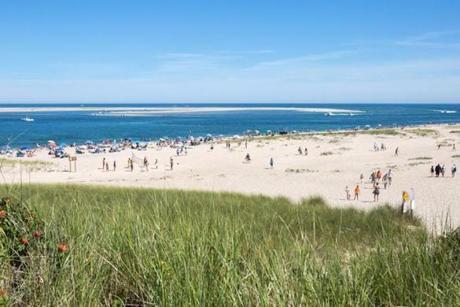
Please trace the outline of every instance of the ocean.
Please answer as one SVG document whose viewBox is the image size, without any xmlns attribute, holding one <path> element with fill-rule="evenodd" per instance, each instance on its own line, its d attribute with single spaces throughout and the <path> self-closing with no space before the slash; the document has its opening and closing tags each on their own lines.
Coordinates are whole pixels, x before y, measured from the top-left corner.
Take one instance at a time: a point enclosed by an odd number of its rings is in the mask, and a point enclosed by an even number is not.
<svg viewBox="0 0 460 307">
<path fill-rule="evenodd" d="M 248 130 L 258 130 L 263 133 L 267 131 L 315 131 L 372 127 L 387 127 L 439 123 L 460 123 L 460 104 L 454 104 L 84 104 L 0 104 L 0 108 L 49 108 L 58 107 L 63 109 L 59 111 L 17 112 L 0 113 L 0 147 L 8 146 L 15 147 L 45 144 L 49 140 L 55 140 L 61 144 L 82 143 L 88 140 L 97 142 L 106 139 L 119 139 L 130 138 L 134 140 L 147 141 L 161 138 L 196 137 L 210 134 L 227 136 L 244 134 Z M 216 112 L 204 112 L 130 115 L 122 114 L 115 115 L 108 112 L 97 112 L 83 109 L 94 107 L 113 110 L 117 108 L 163 108 L 180 107 L 203 108 L 226 108 Z M 353 112 L 300 112 L 295 109 L 290 110 L 287 108 L 320 108 L 345 109 Z M 252 109 L 228 111 L 228 108 L 242 108 Z M 72 108 L 84 108 L 75 112 L 65 109 Z M 23 121 L 25 117 L 34 118 L 33 122 Z M 257 108 L 282 108 L 277 110 L 273 109 L 257 110 Z"/>
</svg>

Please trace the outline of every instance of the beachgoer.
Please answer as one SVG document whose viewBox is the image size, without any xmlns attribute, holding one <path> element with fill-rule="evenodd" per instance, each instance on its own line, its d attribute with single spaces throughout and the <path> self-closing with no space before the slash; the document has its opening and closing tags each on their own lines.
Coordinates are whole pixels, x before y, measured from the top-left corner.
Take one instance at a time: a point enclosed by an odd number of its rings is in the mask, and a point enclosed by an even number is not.
<svg viewBox="0 0 460 307">
<path fill-rule="evenodd" d="M 388 174 L 385 174 L 382 179 L 383 185 L 384 185 L 384 189 L 387 189 L 388 181 Z"/>
<path fill-rule="evenodd" d="M 438 144 L 437 148 L 438 148 L 439 151 L 441 147 L 441 144 Z"/>
<path fill-rule="evenodd" d="M 251 160 L 249 153 L 247 153 L 245 157 L 246 162 L 250 162 Z"/>
<path fill-rule="evenodd" d="M 441 169 L 441 172 L 443 178 L 445 175 L 445 165 L 443 165 Z"/>
<path fill-rule="evenodd" d="M 274 164 L 273 156 L 272 158 L 271 156 L 270 160 L 269 164 L 270 162 L 270 167 L 273 168 Z"/>
<path fill-rule="evenodd" d="M 304 152 L 305 155 L 307 156 L 308 155 L 308 151 L 307 147 L 305 147 Z"/>
<path fill-rule="evenodd" d="M 248 143 L 247 139 L 246 141 L 245 139 L 245 149 L 247 149 Z"/>
<path fill-rule="evenodd" d="M 360 178 L 361 186 L 363 184 L 364 176 L 361 172 Z"/>
<path fill-rule="evenodd" d="M 415 208 L 415 193 L 414 188 L 412 188 L 410 189 L 409 200 L 410 200 L 409 204 L 409 212 L 411 217 L 413 217 L 413 212 Z"/>
<path fill-rule="evenodd" d="M 392 182 L 392 171 L 390 168 L 387 173 L 388 181 L 388 186 L 391 186 Z"/>
<path fill-rule="evenodd" d="M 350 200 L 351 195 L 350 197 L 350 191 L 348 186 L 345 187 L 346 199 L 349 200 Z"/>
<path fill-rule="evenodd" d="M 102 161 L 102 170 L 105 170 L 106 158 L 104 157 Z"/>
<path fill-rule="evenodd" d="M 302 154 L 302 150 L 300 146 L 298 149 L 298 152 L 301 156 Z"/>
<path fill-rule="evenodd" d="M 113 165 L 113 169 L 115 173 L 116 170 L 116 161 L 114 160 Z"/>
<path fill-rule="evenodd" d="M 403 191 L 402 193 L 402 197 L 401 212 L 402 214 L 406 213 L 407 209 L 408 209 L 409 199 L 409 193 L 407 191 Z"/>
<path fill-rule="evenodd" d="M 172 157 L 170 157 L 170 169 L 173 170 L 174 162 Z"/>
<path fill-rule="evenodd" d="M 440 164 L 437 164 L 435 168 L 435 173 L 436 177 L 440 177 L 439 176 L 441 172 L 441 168 Z"/>
<path fill-rule="evenodd" d="M 359 200 L 360 188 L 359 184 L 358 186 L 357 184 L 354 190 L 354 200 Z"/>
<path fill-rule="evenodd" d="M 374 186 L 373 192 L 374 198 L 374 202 L 378 202 L 379 200 L 380 188 L 378 183 L 377 182 Z"/>
<path fill-rule="evenodd" d="M 106 172 L 109 172 L 109 163 L 106 163 Z"/>
<path fill-rule="evenodd" d="M 374 172 L 372 172 L 370 176 L 370 179 L 372 183 L 375 183 L 376 179 L 376 173 Z"/>
<path fill-rule="evenodd" d="M 132 159 L 131 159 L 129 159 L 129 163 L 130 171 L 133 172 L 133 166 L 134 168 L 133 161 Z"/>
<path fill-rule="evenodd" d="M 455 164 L 454 163 L 451 169 L 451 173 L 453 178 L 454 178 L 456 173 L 457 169 Z"/>
<path fill-rule="evenodd" d="M 435 169 L 434 171 L 434 166 L 432 165 L 430 169 L 431 176 L 433 177 L 434 175 Z"/>
<path fill-rule="evenodd" d="M 158 159 L 155 159 L 154 166 L 155 164 L 155 169 L 158 169 Z"/>
<path fill-rule="evenodd" d="M 180 154 L 180 150 L 177 146 L 176 151 L 176 155 L 179 156 Z"/>
<path fill-rule="evenodd" d="M 399 148 L 398 146 L 395 150 L 395 156 L 398 156 L 399 154 Z"/>
</svg>

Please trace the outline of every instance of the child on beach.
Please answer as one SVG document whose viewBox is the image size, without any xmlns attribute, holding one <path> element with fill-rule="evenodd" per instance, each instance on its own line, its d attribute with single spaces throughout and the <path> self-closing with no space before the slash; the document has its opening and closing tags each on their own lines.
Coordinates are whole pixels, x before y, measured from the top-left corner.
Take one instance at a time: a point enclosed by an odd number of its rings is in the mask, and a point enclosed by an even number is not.
<svg viewBox="0 0 460 307">
<path fill-rule="evenodd" d="M 354 190 L 354 200 L 359 200 L 360 189 L 359 185 L 356 185 L 355 189 Z"/>
</svg>

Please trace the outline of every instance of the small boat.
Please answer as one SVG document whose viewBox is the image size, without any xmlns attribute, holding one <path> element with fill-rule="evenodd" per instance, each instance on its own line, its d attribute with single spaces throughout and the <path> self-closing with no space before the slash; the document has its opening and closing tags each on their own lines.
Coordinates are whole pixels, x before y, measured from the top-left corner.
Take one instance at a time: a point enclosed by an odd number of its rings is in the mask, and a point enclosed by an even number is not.
<svg viewBox="0 0 460 307">
<path fill-rule="evenodd" d="M 323 114 L 326 116 L 331 116 L 335 115 L 331 112 L 328 112 Z"/>
<path fill-rule="evenodd" d="M 29 122 L 34 122 L 34 119 L 30 117 L 26 116 L 27 117 L 21 118 L 22 121 Z"/>
</svg>

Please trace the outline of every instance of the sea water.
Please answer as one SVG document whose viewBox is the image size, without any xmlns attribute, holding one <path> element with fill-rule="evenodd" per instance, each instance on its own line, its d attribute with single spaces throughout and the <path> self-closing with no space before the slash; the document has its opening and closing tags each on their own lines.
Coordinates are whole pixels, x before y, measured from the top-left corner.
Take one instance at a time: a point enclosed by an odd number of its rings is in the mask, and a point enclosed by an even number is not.
<svg viewBox="0 0 460 307">
<path fill-rule="evenodd" d="M 282 131 L 313 131 L 378 127 L 387 127 L 426 124 L 451 123 L 460 123 L 460 104 L 454 104 L 84 104 L 0 104 L 0 108 L 29 108 L 76 107 L 84 110 L 78 111 L 53 111 L 0 113 L 0 147 L 7 145 L 13 147 L 43 145 L 49 140 L 54 140 L 60 143 L 83 143 L 88 140 L 97 142 L 106 139 L 121 139 L 128 138 L 141 141 L 192 136 L 221 135 L 225 136 L 242 135 L 248 130 L 259 130 L 262 134 L 268 130 L 275 132 Z M 100 113 L 84 109 L 86 107 L 111 108 L 158 108 L 185 107 L 202 108 L 217 107 L 230 108 L 235 107 L 254 108 L 249 110 L 205 112 L 158 114 L 144 114 L 140 116 L 115 116 L 105 112 Z M 346 109 L 354 112 L 301 112 L 285 108 L 321 108 Z M 284 108 L 279 110 L 256 110 L 263 108 Z M 21 119 L 30 117 L 35 120 L 29 123 Z"/>
</svg>

